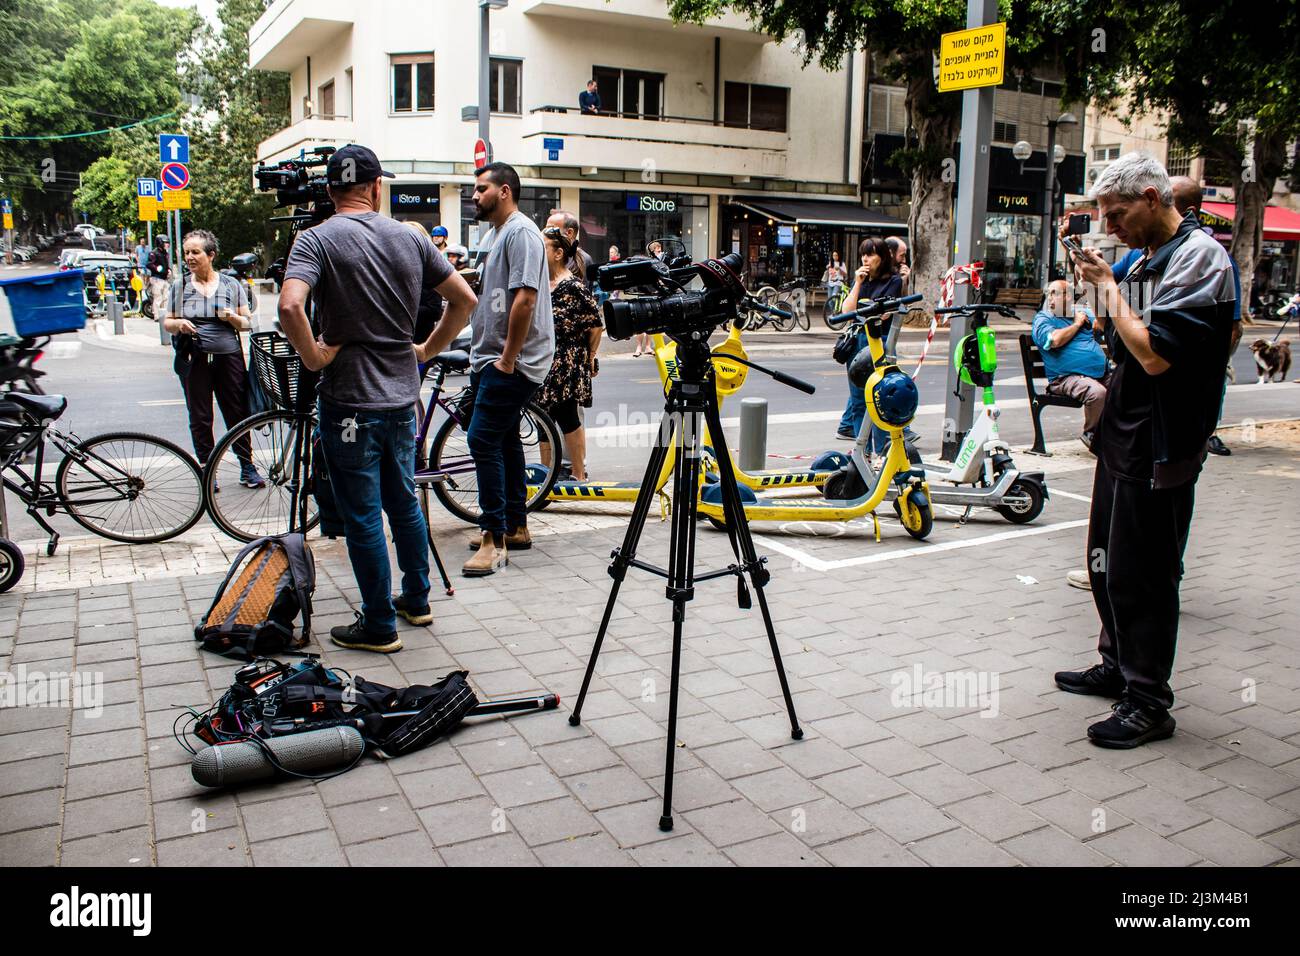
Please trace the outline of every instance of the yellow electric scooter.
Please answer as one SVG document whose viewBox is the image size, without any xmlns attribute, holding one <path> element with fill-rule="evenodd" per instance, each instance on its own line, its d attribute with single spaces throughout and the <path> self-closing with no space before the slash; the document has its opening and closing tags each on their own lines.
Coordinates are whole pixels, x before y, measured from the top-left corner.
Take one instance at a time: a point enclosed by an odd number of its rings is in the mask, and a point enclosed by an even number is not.
<svg viewBox="0 0 1300 956">
<path fill-rule="evenodd" d="M 864 386 L 870 420 L 889 434 L 889 446 L 882 465 L 875 472 L 875 482 L 864 495 L 848 500 L 804 500 L 754 497 L 743 504 L 748 521 L 800 522 L 809 521 L 845 522 L 871 514 L 878 540 L 881 534 L 874 510 L 887 500 L 891 486 L 897 490 L 893 508 L 910 536 L 924 540 L 933 528 L 933 516 L 924 469 L 910 461 L 904 446 L 903 429 L 912 421 L 919 406 L 919 393 L 910 376 L 900 370 L 894 356 L 886 355 L 882 335 L 884 317 L 922 299 L 921 294 L 898 298 L 877 300 L 841 318 L 865 329 L 874 369 Z M 717 527 L 725 527 L 725 516 L 717 485 L 704 486 L 698 510 Z M 870 439 L 871 429 L 862 427 L 852 452 L 860 475 L 874 474 L 866 460 L 866 444 Z"/>
</svg>

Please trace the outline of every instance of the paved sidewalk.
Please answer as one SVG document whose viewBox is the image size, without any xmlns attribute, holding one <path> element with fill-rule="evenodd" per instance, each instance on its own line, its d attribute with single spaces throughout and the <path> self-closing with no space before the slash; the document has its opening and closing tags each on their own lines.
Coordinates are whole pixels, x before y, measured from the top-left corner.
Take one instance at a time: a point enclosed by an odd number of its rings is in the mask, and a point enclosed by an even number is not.
<svg viewBox="0 0 1300 956">
<path fill-rule="evenodd" d="M 661 580 L 631 572 L 579 728 L 566 721 L 608 590 L 608 551 L 619 542 L 627 509 L 554 506 L 535 518 L 536 547 L 487 580 L 456 579 L 457 595 L 437 601 L 433 628 L 404 628 L 405 651 L 387 658 L 323 646 L 325 662 L 391 685 L 428 681 L 464 667 L 482 697 L 509 696 L 545 688 L 563 695 L 561 711 L 469 721 L 449 739 L 396 761 L 371 760 L 327 783 L 285 782 L 227 793 L 198 788 L 171 730 L 179 705 L 207 706 L 228 687 L 235 663 L 198 653 L 191 632 L 235 546 L 205 530 L 150 549 L 68 538 L 55 559 L 29 549 L 29 576 L 0 601 L 0 669 L 103 675 L 103 714 L 34 705 L 0 710 L 0 865 L 494 864 L 515 865 L 1112 865 L 1294 864 L 1300 856 L 1300 634 L 1295 582 L 1300 563 L 1300 427 L 1260 427 L 1255 442 L 1234 439 L 1235 455 L 1207 463 L 1189 550 L 1175 688 L 1179 731 L 1174 739 L 1126 753 L 1095 749 L 1083 734 L 1107 703 L 1055 691 L 1051 672 L 1094 659 L 1096 621 L 1089 594 L 1065 586 L 1064 573 L 1079 563 L 1091 470 L 1081 456 L 1047 460 L 1053 500 L 1036 524 L 1016 528 L 994 515 L 959 525 L 942 514 L 929 541 L 915 543 L 888 517 L 877 544 L 866 527 L 757 528 L 774 577 L 768 594 L 806 739 L 791 742 L 758 611 L 738 611 L 729 581 L 700 584 L 686 621 L 675 796 L 676 830 L 659 832 L 671 625 Z M 350 621 L 357 596 L 341 542 L 317 541 L 319 629 Z M 988 694 L 933 700 L 920 693 L 933 673 Z M 463 561 L 465 528 L 440 518 L 438 538 L 449 565 Z M 700 529 L 699 567 L 727 562 L 726 537 Z M 652 519 L 639 555 L 652 563 L 666 560 L 666 525 Z"/>
</svg>

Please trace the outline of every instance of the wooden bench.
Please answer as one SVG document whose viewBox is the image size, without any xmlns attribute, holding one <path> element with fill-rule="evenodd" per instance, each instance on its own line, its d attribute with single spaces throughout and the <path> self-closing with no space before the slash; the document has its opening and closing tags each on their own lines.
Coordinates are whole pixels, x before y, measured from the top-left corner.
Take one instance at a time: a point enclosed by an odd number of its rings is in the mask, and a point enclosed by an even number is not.
<svg viewBox="0 0 1300 956">
<path fill-rule="evenodd" d="M 1034 432 L 1034 441 L 1029 451 L 1034 454 L 1050 455 L 1046 448 L 1041 419 L 1042 409 L 1048 406 L 1058 406 L 1072 408 L 1083 408 L 1083 403 L 1069 397 L 1051 394 L 1046 391 L 1047 376 L 1041 353 L 1029 333 L 1020 333 L 1019 340 L 1026 389 L 1029 401 Z M 1035 387 L 1035 378 L 1044 381 L 1043 391 L 1039 392 Z"/>
<path fill-rule="evenodd" d="M 1041 290 L 1033 288 L 1018 289 L 1004 287 L 996 291 L 994 302 L 998 304 L 1005 304 L 1017 307 L 1024 307 L 1037 308 L 1042 301 L 1043 296 Z"/>
</svg>

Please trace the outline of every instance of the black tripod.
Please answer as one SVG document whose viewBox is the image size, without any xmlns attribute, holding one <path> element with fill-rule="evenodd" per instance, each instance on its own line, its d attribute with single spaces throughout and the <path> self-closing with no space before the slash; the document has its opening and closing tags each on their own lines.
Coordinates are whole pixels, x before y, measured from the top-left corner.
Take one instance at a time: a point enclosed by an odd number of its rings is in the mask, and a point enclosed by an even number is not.
<svg viewBox="0 0 1300 956">
<path fill-rule="evenodd" d="M 723 432 L 707 333 L 700 333 L 677 339 L 678 375 L 667 395 L 665 412 L 621 547 L 613 551 L 609 574 L 614 580 L 575 706 L 568 722 L 579 725 L 582 708 L 627 568 L 636 567 L 667 579 L 666 594 L 673 604 L 673 637 L 663 810 L 658 826 L 666 832 L 674 827 L 671 812 L 682 631 L 687 602 L 694 598 L 694 583 L 729 576 L 737 577 L 738 605 L 745 610 L 753 606 L 745 578 L 746 574 L 756 592 L 795 740 L 802 738 L 763 588 L 771 576 L 755 551 Z M 726 528 L 737 564 L 696 575 L 694 569 L 698 485 L 700 477 L 702 442 L 701 417 L 707 425 L 718 464 Z M 671 535 L 667 570 L 636 559 L 636 549 L 655 495 L 655 483 L 669 451 L 675 444 L 677 453 L 674 464 Z M 753 363 L 743 364 L 768 372 Z"/>
</svg>

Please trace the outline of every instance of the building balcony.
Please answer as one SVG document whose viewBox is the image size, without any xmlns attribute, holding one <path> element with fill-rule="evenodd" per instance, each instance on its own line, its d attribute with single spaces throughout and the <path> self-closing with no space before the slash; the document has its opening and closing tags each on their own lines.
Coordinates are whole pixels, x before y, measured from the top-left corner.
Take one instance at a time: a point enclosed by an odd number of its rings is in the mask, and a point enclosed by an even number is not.
<svg viewBox="0 0 1300 956">
<path fill-rule="evenodd" d="M 608 114 L 591 115 L 561 107 L 548 106 L 534 110 L 524 118 L 521 135 L 524 151 L 521 163 L 541 167 L 556 166 L 637 170 L 723 176 L 785 178 L 789 136 L 784 132 L 715 125 L 709 120 L 680 117 L 649 119 Z M 555 140 L 563 144 L 555 151 Z"/>
<path fill-rule="evenodd" d="M 259 144 L 257 157 L 260 162 L 271 163 L 298 156 L 301 150 L 322 146 L 340 147 L 354 141 L 354 123 L 350 117 L 309 117 L 281 130 Z"/>
<path fill-rule="evenodd" d="M 288 71 L 300 64 L 305 58 L 331 43 L 338 35 L 351 30 L 356 18 L 357 0 L 275 0 L 249 31 L 249 64 L 254 69 Z"/>
<path fill-rule="evenodd" d="M 703 27 L 690 24 L 677 24 L 669 17 L 667 0 L 619 0 L 615 3 L 587 0 L 523 0 L 517 4 L 525 15 L 557 17 L 624 27 L 631 31 L 687 31 L 704 36 L 717 36 L 723 39 L 740 40 L 762 44 L 772 39 L 768 35 L 754 32 L 745 16 L 733 13 L 727 13 L 708 22 Z"/>
</svg>

